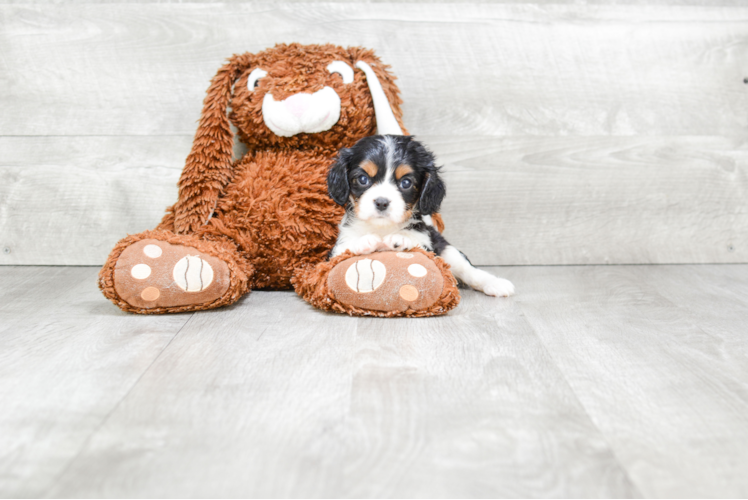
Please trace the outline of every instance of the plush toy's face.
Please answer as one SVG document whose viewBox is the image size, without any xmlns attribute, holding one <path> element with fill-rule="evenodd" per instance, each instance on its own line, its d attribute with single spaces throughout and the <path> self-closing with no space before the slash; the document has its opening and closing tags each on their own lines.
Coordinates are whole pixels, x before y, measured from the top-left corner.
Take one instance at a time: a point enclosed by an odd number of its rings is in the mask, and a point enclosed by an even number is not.
<svg viewBox="0 0 748 500">
<path fill-rule="evenodd" d="M 333 149 L 352 144 L 361 138 L 376 133 L 375 111 L 367 79 L 363 71 L 356 66 L 359 61 L 367 63 L 379 74 L 384 93 L 396 116 L 400 118 L 399 99 L 392 78 L 372 53 L 359 48 L 347 49 L 330 45 L 320 46 L 306 46 L 293 44 L 279 46 L 257 54 L 240 56 L 241 73 L 234 85 L 231 102 L 232 112 L 230 117 L 245 142 L 263 146 L 284 145 L 294 147 L 329 147 Z"/>
</svg>

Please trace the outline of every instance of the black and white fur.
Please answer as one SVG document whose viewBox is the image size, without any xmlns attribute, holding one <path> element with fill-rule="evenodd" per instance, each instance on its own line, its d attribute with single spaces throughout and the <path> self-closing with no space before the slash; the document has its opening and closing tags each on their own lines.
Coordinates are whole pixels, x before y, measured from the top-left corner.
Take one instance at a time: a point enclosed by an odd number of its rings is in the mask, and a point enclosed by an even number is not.
<svg viewBox="0 0 748 500">
<path fill-rule="evenodd" d="M 348 250 L 358 255 L 384 250 L 406 250 L 415 247 L 434 252 L 448 263 L 454 276 L 471 287 L 492 296 L 511 296 L 515 289 L 511 282 L 474 267 L 463 253 L 448 243 L 434 226 L 431 215 L 437 212 L 447 192 L 432 153 L 410 136 L 394 135 L 378 135 L 362 139 L 352 147 L 341 150 L 328 175 L 327 181 L 329 193 L 333 200 L 346 208 L 336 244 L 330 253 L 331 258 Z"/>
</svg>

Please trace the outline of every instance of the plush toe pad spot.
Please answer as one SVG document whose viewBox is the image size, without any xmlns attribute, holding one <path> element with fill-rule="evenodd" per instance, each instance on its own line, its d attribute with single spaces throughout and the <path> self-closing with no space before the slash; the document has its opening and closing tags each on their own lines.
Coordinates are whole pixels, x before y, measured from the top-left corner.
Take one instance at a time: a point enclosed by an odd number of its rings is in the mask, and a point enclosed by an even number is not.
<svg viewBox="0 0 748 500">
<path fill-rule="evenodd" d="M 418 297 L 419 293 L 417 288 L 411 285 L 403 285 L 399 291 L 399 295 L 405 300 L 410 302 L 415 301 Z"/>
<path fill-rule="evenodd" d="M 442 294 L 444 279 L 439 269 L 429 257 L 419 252 L 378 252 L 370 255 L 352 257 L 337 264 L 328 275 L 328 285 L 337 300 L 344 304 L 374 311 L 394 311 L 419 310 L 427 308 L 436 302 Z"/>
<path fill-rule="evenodd" d="M 427 272 L 426 268 L 423 266 L 419 264 L 413 264 L 409 266 L 408 265 L 408 270 L 409 274 L 415 277 L 422 277 L 426 276 Z"/>
<path fill-rule="evenodd" d="M 173 278 L 177 285 L 183 290 L 187 292 L 199 292 L 208 288 L 212 281 L 214 276 L 212 268 L 209 263 L 198 256 L 185 256 L 177 262 L 173 270 Z"/>
<path fill-rule="evenodd" d="M 154 287 L 146 287 L 141 294 L 141 298 L 146 301 L 150 302 L 156 300 L 161 295 L 158 289 Z"/>
<path fill-rule="evenodd" d="M 147 256 L 151 258 L 159 258 L 162 254 L 162 249 L 158 245 L 150 244 L 143 247 L 143 253 Z"/>
<path fill-rule="evenodd" d="M 138 264 L 133 266 L 131 270 L 131 274 L 133 278 L 140 280 L 147 278 L 151 273 L 151 269 L 148 265 L 144 264 Z"/>
<path fill-rule="evenodd" d="M 230 286 L 230 273 L 227 264 L 218 258 L 202 253 L 195 248 L 179 245 L 174 245 L 153 239 L 147 239 L 136 242 L 122 252 L 115 266 L 114 279 L 115 290 L 120 298 L 132 306 L 146 309 L 174 307 L 209 303 L 223 296 Z"/>
<path fill-rule="evenodd" d="M 367 293 L 372 292 L 381 286 L 386 276 L 386 268 L 382 262 L 366 258 L 354 262 L 348 269 L 345 275 L 345 280 L 348 287 L 352 290 L 358 293 Z"/>
</svg>

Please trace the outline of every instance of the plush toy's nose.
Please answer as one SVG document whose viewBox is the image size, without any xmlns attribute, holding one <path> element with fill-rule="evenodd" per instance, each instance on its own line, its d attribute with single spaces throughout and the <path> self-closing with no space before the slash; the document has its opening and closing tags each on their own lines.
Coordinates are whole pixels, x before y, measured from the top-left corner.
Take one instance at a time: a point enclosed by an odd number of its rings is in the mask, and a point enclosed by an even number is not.
<svg viewBox="0 0 748 500">
<path fill-rule="evenodd" d="M 303 93 L 297 93 L 285 99 L 285 105 L 289 112 L 291 112 L 294 116 L 299 117 L 303 116 L 303 115 L 311 105 L 313 98 L 311 94 Z"/>
</svg>

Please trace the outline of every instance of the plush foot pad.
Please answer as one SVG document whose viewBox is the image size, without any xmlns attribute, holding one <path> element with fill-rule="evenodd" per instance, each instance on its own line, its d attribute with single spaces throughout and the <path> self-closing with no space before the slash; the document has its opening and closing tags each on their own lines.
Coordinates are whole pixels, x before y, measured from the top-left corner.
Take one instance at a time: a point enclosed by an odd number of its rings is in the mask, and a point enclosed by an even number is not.
<svg viewBox="0 0 748 500">
<path fill-rule="evenodd" d="M 384 312 L 399 311 L 417 311 L 429 308 L 440 298 L 444 287 L 444 279 L 441 271 L 426 254 L 418 252 L 378 252 L 367 255 L 352 257 L 341 262 L 334 267 L 328 277 L 328 286 L 337 301 L 345 305 L 367 310 Z"/>
<path fill-rule="evenodd" d="M 117 261 L 114 273 L 114 284 L 117 294 L 130 305 L 141 308 L 164 308 L 206 303 L 216 300 L 226 292 L 230 284 L 230 273 L 227 264 L 218 258 L 202 253 L 191 247 L 176 245 L 153 239 L 144 239 L 133 244 L 124 250 Z"/>
</svg>

